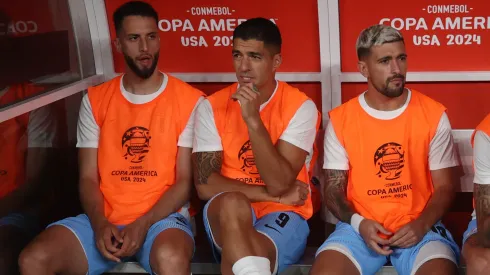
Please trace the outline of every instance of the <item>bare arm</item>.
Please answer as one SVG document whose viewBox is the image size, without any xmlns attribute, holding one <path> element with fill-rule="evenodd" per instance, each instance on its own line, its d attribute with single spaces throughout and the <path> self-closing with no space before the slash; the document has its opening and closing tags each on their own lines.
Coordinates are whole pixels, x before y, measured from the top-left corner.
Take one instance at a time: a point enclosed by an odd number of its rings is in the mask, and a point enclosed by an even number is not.
<svg viewBox="0 0 490 275">
<path fill-rule="evenodd" d="M 79 167 L 80 171 L 79 186 L 81 204 L 85 212 L 88 216 L 91 222 L 95 225 L 99 224 L 107 220 L 104 214 L 104 201 L 102 193 L 100 190 L 100 180 L 98 170 L 97 154 L 98 150 L 97 148 L 79 148 Z"/>
<path fill-rule="evenodd" d="M 222 158 L 223 152 L 221 151 L 216 151 L 214 152 L 197 152 L 192 154 L 194 174 L 194 180 L 199 197 L 203 200 L 210 200 L 213 196 L 223 192 L 227 192 L 234 191 L 241 192 L 247 196 L 252 202 L 270 201 L 275 202 L 279 202 L 279 198 L 277 197 L 270 196 L 264 186 L 246 184 L 237 180 L 228 178 L 221 175 Z"/>
<path fill-rule="evenodd" d="M 478 231 L 477 235 L 480 243 L 486 248 L 490 248 L 490 185 L 486 184 L 478 184 L 474 183 L 474 194 L 476 210 L 476 215 Z"/>
<path fill-rule="evenodd" d="M 178 149 L 176 171 L 177 169 L 176 183 L 168 189 L 151 209 L 142 217 L 150 226 L 160 220 L 177 211 L 189 201 L 192 185 L 192 169 L 191 158 L 192 148 L 179 147 Z"/>
<path fill-rule="evenodd" d="M 346 190 L 348 181 L 348 170 L 332 170 L 328 169 L 324 171 L 326 181 L 324 189 L 324 193 L 326 204 L 328 208 L 336 218 L 345 223 L 350 224 L 352 215 L 355 213 L 354 209 L 352 205 L 347 199 L 347 194 Z"/>
<path fill-rule="evenodd" d="M 279 196 L 288 190 L 292 184 L 296 181 L 297 176 L 304 164 L 308 153 L 302 149 L 295 146 L 283 140 L 279 140 L 277 144 L 277 149 L 272 142 L 270 136 L 261 120 L 257 120 L 256 122 L 248 123 L 248 130 L 256 165 L 260 175 L 266 186 L 267 192 L 273 196 Z"/>
<path fill-rule="evenodd" d="M 474 181 L 474 199 L 478 230 L 477 237 L 479 243 L 485 247 L 490 248 L 490 137 L 485 132 L 477 130 L 474 139 L 473 157 L 475 173 L 473 183 Z"/>
<path fill-rule="evenodd" d="M 422 212 L 418 219 L 423 222 L 425 232 L 429 231 L 434 224 L 441 219 L 444 214 L 448 211 L 455 196 L 456 176 L 457 168 L 453 167 L 430 171 L 433 181 L 434 191 L 425 208 Z"/>
</svg>

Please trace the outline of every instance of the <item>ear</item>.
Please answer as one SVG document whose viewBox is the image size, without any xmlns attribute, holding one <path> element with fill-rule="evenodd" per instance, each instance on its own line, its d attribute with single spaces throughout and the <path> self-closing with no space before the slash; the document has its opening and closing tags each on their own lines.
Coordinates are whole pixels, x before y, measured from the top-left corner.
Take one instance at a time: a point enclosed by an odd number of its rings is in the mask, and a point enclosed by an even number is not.
<svg viewBox="0 0 490 275">
<path fill-rule="evenodd" d="M 282 57 L 281 53 L 277 53 L 279 54 L 274 55 L 273 60 L 273 68 L 275 72 L 278 68 L 279 68 L 282 63 Z"/>
<path fill-rule="evenodd" d="M 113 43 L 114 43 L 114 44 L 116 48 L 119 53 L 122 53 L 122 46 L 120 41 L 119 38 L 116 37 Z"/>
<path fill-rule="evenodd" d="M 368 64 L 364 61 L 359 61 L 358 64 L 358 68 L 360 72 L 365 78 L 369 78 L 369 71 L 367 65 Z"/>
</svg>

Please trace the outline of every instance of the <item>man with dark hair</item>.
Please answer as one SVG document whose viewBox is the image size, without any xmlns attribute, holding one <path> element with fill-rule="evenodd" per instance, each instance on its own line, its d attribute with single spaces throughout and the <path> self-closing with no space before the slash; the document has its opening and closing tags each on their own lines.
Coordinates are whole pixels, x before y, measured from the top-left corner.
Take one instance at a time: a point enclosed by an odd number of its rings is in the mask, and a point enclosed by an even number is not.
<svg viewBox="0 0 490 275">
<path fill-rule="evenodd" d="M 118 29 L 115 43 L 118 51 L 124 55 L 126 62 L 125 73 L 103 84 L 91 88 L 83 98 L 79 116 L 78 137 L 80 176 L 80 198 L 85 213 L 56 222 L 35 239 L 22 253 L 19 260 L 22 274 L 99 274 L 134 256 L 146 271 L 153 274 L 190 274 L 190 263 L 194 250 L 193 235 L 190 224 L 189 201 L 192 185 L 191 152 L 193 133 L 193 111 L 203 97 L 201 92 L 175 78 L 156 70 L 160 45 L 157 23 L 158 18 L 153 8 L 144 2 L 127 2 L 114 13 L 114 23 Z"/>
<path fill-rule="evenodd" d="M 193 156 L 195 183 L 200 198 L 209 201 L 204 208 L 204 224 L 217 261 L 221 261 L 222 274 L 276 274 L 300 259 L 304 251 L 309 230 L 307 222 L 313 212 L 309 182 L 311 166 L 314 162 L 313 145 L 319 125 L 319 114 L 313 101 L 296 88 L 274 78 L 282 61 L 280 32 L 275 24 L 265 18 L 255 18 L 242 23 L 234 30 L 232 56 L 238 82 L 210 96 L 197 108 Z"/>
</svg>

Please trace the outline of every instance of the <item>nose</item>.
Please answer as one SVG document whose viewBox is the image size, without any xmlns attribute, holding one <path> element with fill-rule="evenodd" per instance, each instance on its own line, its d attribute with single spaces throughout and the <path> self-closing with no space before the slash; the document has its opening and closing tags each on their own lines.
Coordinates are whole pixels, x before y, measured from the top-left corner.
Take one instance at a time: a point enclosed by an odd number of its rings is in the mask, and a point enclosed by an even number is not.
<svg viewBox="0 0 490 275">
<path fill-rule="evenodd" d="M 250 70 L 250 61 L 248 57 L 245 57 L 241 59 L 240 65 L 240 69 L 242 72 L 246 72 Z"/>
<path fill-rule="evenodd" d="M 140 39 L 139 48 L 140 48 L 140 52 L 147 52 L 148 50 L 148 43 L 146 39 Z"/>
<path fill-rule="evenodd" d="M 400 74 L 401 72 L 400 65 L 398 60 L 393 60 L 391 63 L 391 72 L 394 74 Z"/>
</svg>

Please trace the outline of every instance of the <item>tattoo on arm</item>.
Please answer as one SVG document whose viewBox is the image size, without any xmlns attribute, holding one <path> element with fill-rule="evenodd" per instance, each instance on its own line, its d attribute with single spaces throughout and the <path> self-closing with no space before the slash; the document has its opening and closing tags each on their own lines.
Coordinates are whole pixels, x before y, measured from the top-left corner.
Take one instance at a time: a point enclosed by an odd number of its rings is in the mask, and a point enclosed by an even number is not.
<svg viewBox="0 0 490 275">
<path fill-rule="evenodd" d="M 479 236 L 482 238 L 481 241 L 485 247 L 490 247 L 490 185 L 475 184 L 474 188 L 475 196 L 475 202 L 477 219 Z"/>
<path fill-rule="evenodd" d="M 222 151 L 218 151 L 214 152 L 198 152 L 193 154 L 194 170 L 194 175 L 195 179 L 197 179 L 199 184 L 207 184 L 208 179 L 213 172 L 220 173 L 222 164 Z"/>
<path fill-rule="evenodd" d="M 347 195 L 346 191 L 348 180 L 348 171 L 340 170 L 326 170 L 325 175 L 326 179 L 326 183 L 324 193 L 325 198 L 328 209 L 340 220 L 346 223 L 350 223 L 351 216 L 354 214 L 353 208 L 351 204 L 347 199 Z"/>
</svg>

